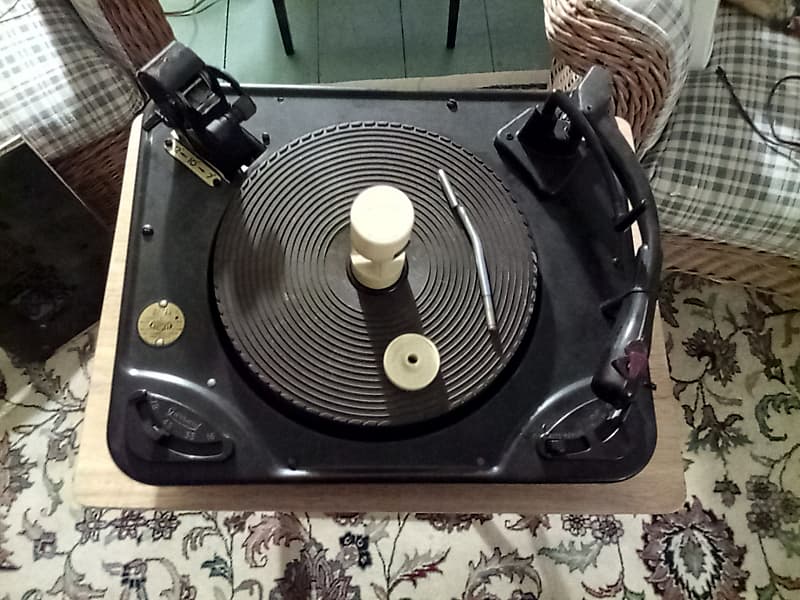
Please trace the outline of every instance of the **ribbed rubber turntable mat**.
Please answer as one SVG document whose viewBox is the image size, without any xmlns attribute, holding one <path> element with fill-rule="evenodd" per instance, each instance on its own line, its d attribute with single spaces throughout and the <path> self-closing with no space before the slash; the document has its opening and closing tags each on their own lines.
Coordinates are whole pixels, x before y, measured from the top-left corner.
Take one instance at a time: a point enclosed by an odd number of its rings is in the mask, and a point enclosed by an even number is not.
<svg viewBox="0 0 800 600">
<path fill-rule="evenodd" d="M 474 398 L 502 373 L 521 343 L 533 314 L 537 281 L 536 255 L 527 224 L 511 195 L 491 169 L 471 153 L 442 136 L 410 126 L 375 122 L 340 124 L 295 139 L 252 170 L 222 219 L 213 257 L 213 280 L 220 317 L 236 353 L 267 388 L 306 413 L 351 425 L 396 426 L 422 422 L 444 414 Z M 359 191 L 376 184 L 390 184 L 407 193 L 415 208 L 415 223 L 407 253 L 407 274 L 392 291 L 376 293 L 358 288 L 349 277 L 349 208 Z M 422 391 L 406 392 L 392 385 L 383 372 L 382 359 L 385 348 L 394 337 L 412 331 L 432 338 L 442 356 L 438 379 Z M 486 328 L 472 249 L 465 232 L 443 194 L 435 171 L 443 167 L 483 241 L 499 328 L 493 337 Z"/>
</svg>

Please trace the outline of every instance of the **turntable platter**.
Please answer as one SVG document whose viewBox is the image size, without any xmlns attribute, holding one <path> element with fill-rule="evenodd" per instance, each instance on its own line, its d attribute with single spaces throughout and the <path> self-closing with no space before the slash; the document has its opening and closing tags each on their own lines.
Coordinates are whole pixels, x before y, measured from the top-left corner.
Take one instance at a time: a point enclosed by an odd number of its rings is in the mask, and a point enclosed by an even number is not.
<svg viewBox="0 0 800 600">
<path fill-rule="evenodd" d="M 533 316 L 537 286 L 537 257 L 527 223 L 508 190 L 492 170 L 473 154 L 448 139 L 424 129 L 391 123 L 347 123 L 319 130 L 295 140 L 250 169 L 249 176 L 223 216 L 214 249 L 212 283 L 220 318 L 237 358 L 271 394 L 307 416 L 370 428 L 412 425 L 442 416 L 478 397 L 504 370 L 521 344 Z M 406 272 L 391 290 L 375 292 L 357 284 L 348 270 L 350 247 L 348 212 L 355 197 L 367 187 L 386 183 L 403 191 L 412 201 L 416 219 L 406 254 Z M 393 339 L 407 333 L 423 334 L 436 345 L 442 363 L 437 378 L 426 388 L 410 392 L 392 385 L 383 369 L 384 350 Z M 487 331 L 472 246 L 442 192 L 436 169 L 443 168 L 480 235 L 493 291 L 497 323 L 497 333 Z"/>
</svg>

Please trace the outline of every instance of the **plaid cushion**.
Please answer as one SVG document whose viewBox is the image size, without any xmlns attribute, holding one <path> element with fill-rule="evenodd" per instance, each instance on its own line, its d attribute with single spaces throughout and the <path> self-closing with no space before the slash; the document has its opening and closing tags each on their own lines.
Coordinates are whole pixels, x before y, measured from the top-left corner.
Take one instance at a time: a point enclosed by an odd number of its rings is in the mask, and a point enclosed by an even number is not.
<svg viewBox="0 0 800 600">
<path fill-rule="evenodd" d="M 84 23 L 94 36 L 99 45 L 114 59 L 119 63 L 130 69 L 134 68 L 126 52 L 106 18 L 100 5 L 97 0 L 71 0 L 72 5 Z"/>
<path fill-rule="evenodd" d="M 794 159 L 784 157 L 768 147 L 746 123 L 732 103 L 730 95 L 714 72 L 718 65 L 724 68 L 740 99 L 761 131 L 770 132 L 765 108 L 768 92 L 776 80 L 785 75 L 800 74 L 800 40 L 770 29 L 761 21 L 736 9 L 722 7 L 716 22 L 714 49 L 709 67 L 705 71 L 692 71 L 661 139 L 643 161 L 649 172 L 663 227 L 668 230 L 800 258 L 800 152 L 793 152 Z M 800 138 L 800 115 L 797 86 L 793 95 L 785 99 L 780 134 L 795 139 Z M 776 112 L 782 109 L 779 101 Z"/>
<path fill-rule="evenodd" d="M 12 9 L 0 22 L 0 143 L 17 134 L 22 134 L 34 148 L 47 157 L 59 156 L 123 127 L 142 106 L 142 98 L 134 81 L 98 47 L 94 39 L 69 2 L 61 0 L 21 0 L 14 5 L 14 0 L 0 0 L 0 14 Z"/>
</svg>

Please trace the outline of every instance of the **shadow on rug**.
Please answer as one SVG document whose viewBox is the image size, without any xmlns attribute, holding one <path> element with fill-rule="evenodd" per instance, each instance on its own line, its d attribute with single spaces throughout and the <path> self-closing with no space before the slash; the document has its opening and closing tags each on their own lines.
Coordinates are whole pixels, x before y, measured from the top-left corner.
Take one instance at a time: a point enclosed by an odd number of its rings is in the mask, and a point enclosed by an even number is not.
<svg viewBox="0 0 800 600">
<path fill-rule="evenodd" d="M 98 598 L 187 600 L 198 599 L 309 600 L 400 599 L 407 598 L 520 600 L 588 598 L 788 599 L 800 597 L 800 312 L 769 297 L 683 275 L 668 274 L 664 281 L 661 303 L 675 399 L 683 408 L 686 427 L 685 459 L 687 498 L 684 510 L 668 515 L 360 514 L 135 511 L 82 507 L 71 501 L 70 484 L 93 349 L 93 334 L 80 336 L 45 364 L 20 364 L 0 352 L 0 600 L 30 600 L 55 597 L 79 600 Z"/>
</svg>

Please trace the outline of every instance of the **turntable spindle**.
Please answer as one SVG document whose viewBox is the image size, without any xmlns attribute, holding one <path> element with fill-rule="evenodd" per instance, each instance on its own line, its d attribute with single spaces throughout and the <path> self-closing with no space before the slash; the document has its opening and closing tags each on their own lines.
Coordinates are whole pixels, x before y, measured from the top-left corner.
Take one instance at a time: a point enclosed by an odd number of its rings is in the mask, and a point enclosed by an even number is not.
<svg viewBox="0 0 800 600">
<path fill-rule="evenodd" d="M 355 198 L 350 211 L 351 253 L 350 257 L 353 275 L 363 285 L 369 288 L 378 290 L 387 288 L 395 284 L 401 276 L 405 262 L 405 249 L 408 245 L 414 221 L 414 211 L 413 206 L 407 195 L 397 188 L 387 185 L 375 185 L 364 190 Z"/>
</svg>

